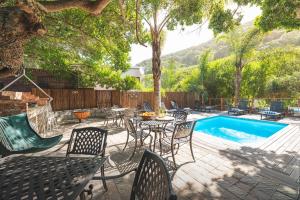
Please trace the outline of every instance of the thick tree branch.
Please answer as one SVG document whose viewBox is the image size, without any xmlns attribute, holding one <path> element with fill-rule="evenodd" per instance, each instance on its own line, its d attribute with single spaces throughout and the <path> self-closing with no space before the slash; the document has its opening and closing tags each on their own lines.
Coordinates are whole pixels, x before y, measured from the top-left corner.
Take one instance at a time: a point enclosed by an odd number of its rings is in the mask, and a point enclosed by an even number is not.
<svg viewBox="0 0 300 200">
<path fill-rule="evenodd" d="M 138 43 L 145 47 L 147 47 L 140 39 L 139 34 L 140 26 L 139 17 L 138 19 L 140 8 L 140 4 L 139 0 L 136 0 L 136 14 L 135 29 L 137 41 L 140 42 Z"/>
<path fill-rule="evenodd" d="M 60 0 L 58 1 L 47 1 L 39 2 L 43 10 L 48 13 L 52 12 L 56 12 L 68 9 L 74 8 L 78 8 L 86 11 L 94 15 L 99 15 L 103 10 L 110 2 L 110 0 L 98 0 L 94 1 L 84 0 Z"/>
<path fill-rule="evenodd" d="M 170 13 L 163 19 L 163 20 L 159 26 L 159 29 L 158 27 L 159 30 L 159 34 L 161 32 L 170 19 L 171 18 Z"/>
</svg>

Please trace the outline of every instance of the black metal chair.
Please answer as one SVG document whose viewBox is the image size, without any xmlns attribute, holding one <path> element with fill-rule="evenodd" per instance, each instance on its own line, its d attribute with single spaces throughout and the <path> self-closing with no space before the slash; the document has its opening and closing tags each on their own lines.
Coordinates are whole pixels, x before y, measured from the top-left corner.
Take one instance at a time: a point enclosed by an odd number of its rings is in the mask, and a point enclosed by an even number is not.
<svg viewBox="0 0 300 200">
<path fill-rule="evenodd" d="M 192 136 L 195 123 L 194 121 L 189 121 L 185 122 L 177 123 L 173 132 L 172 137 L 168 137 L 162 138 L 162 144 L 170 147 L 174 164 L 176 170 L 175 153 L 174 151 L 176 147 L 177 145 L 177 149 L 176 154 L 178 153 L 179 147 L 187 143 L 191 144 L 190 145 L 190 149 L 193 160 L 195 161 L 195 160 L 192 147 Z"/>
<path fill-rule="evenodd" d="M 167 169 L 165 164 L 161 157 L 154 153 L 147 150 L 146 149 L 137 169 L 132 188 L 130 200 L 135 200 L 176 200 L 177 198 L 176 194 L 173 191 L 170 176 Z"/>
<path fill-rule="evenodd" d="M 142 128 L 139 130 L 136 129 L 131 119 L 126 117 L 124 119 L 126 130 L 127 128 L 127 139 L 125 145 L 123 149 L 123 151 L 125 150 L 128 144 L 129 138 L 129 136 L 132 136 L 134 138 L 135 144 L 133 152 L 130 158 L 131 159 L 134 155 L 138 144 L 138 140 L 140 140 L 140 145 L 143 146 L 144 141 L 148 136 L 150 137 L 150 141 L 149 148 L 151 148 L 152 139 L 152 135 L 149 133 L 151 132 L 147 133 Z"/>
<path fill-rule="evenodd" d="M 184 122 L 187 120 L 188 113 L 184 111 L 177 111 L 173 112 L 174 121 L 175 123 Z"/>
<path fill-rule="evenodd" d="M 177 123 L 186 122 L 187 120 L 187 116 L 188 116 L 187 112 L 181 110 L 177 111 L 179 110 L 175 111 L 174 111 L 172 116 L 174 117 L 174 122 L 173 120 L 172 124 L 166 126 L 165 131 L 166 129 L 165 133 L 166 133 L 165 135 L 166 137 L 168 132 L 174 133 L 173 132 Z"/>
<path fill-rule="evenodd" d="M 107 143 L 106 141 L 107 139 L 107 130 L 102 129 L 94 127 L 85 127 L 87 128 L 73 129 L 67 150 L 66 155 L 67 157 L 71 155 L 77 154 L 78 155 L 86 155 L 99 156 L 104 158 L 105 156 L 105 151 Z M 107 191 L 107 186 L 105 180 L 102 180 L 103 185 L 105 190 Z M 101 176 L 104 176 L 104 165 L 100 168 L 101 172 Z"/>
<path fill-rule="evenodd" d="M 112 179 L 119 178 L 134 171 L 136 171 L 134 180 L 131 191 L 130 200 L 177 200 L 177 197 L 173 190 L 170 175 L 164 162 L 160 156 L 151 151 L 145 150 L 142 157 L 140 162 L 137 168 L 126 172 L 119 175 L 103 177 L 96 177 L 100 180 L 107 180 Z"/>
<path fill-rule="evenodd" d="M 146 112 L 153 112 L 154 111 L 149 102 L 144 102 L 143 105 L 143 111 Z"/>
<path fill-rule="evenodd" d="M 125 124 L 124 121 L 125 118 L 133 118 L 136 114 L 136 109 L 129 108 L 127 109 L 123 112 L 119 114 L 120 121 L 119 126 L 121 127 Z"/>
<path fill-rule="evenodd" d="M 112 120 L 112 124 L 118 126 L 118 121 L 117 123 L 118 117 L 117 113 L 112 110 L 109 108 L 104 108 L 103 111 L 105 115 L 104 118 L 104 126 L 108 126 L 110 120 Z"/>
</svg>

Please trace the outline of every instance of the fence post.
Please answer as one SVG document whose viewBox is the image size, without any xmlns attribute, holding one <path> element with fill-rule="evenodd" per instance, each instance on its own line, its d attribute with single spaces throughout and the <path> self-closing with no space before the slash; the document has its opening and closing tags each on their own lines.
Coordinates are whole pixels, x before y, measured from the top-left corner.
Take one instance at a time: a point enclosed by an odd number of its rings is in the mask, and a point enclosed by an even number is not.
<svg viewBox="0 0 300 200">
<path fill-rule="evenodd" d="M 222 96 L 220 100 L 221 102 L 221 111 L 225 110 L 224 109 L 224 100 Z"/>
</svg>

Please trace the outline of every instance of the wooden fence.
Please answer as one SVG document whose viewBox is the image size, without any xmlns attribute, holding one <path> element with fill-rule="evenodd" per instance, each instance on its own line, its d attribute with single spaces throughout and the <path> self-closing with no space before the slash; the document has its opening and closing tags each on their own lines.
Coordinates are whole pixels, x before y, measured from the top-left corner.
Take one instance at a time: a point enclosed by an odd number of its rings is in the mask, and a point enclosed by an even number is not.
<svg viewBox="0 0 300 200">
<path fill-rule="evenodd" d="M 52 103 L 52 107 L 54 111 L 65 110 L 84 109 L 97 107 L 100 108 L 110 107 L 114 105 L 118 105 L 122 107 L 126 107 L 135 108 L 141 106 L 145 101 L 149 102 L 153 107 L 154 103 L 154 92 L 142 92 L 136 91 L 123 92 L 112 90 L 77 89 L 76 90 L 70 89 L 44 89 L 53 99 Z M 200 104 L 204 105 L 214 105 L 217 109 L 222 110 L 226 110 L 226 101 L 228 103 L 233 102 L 233 99 L 215 98 L 208 98 L 202 100 L 198 95 L 194 93 L 182 92 L 167 92 L 162 96 L 162 100 L 165 104 L 167 108 L 171 108 L 170 101 L 175 100 L 180 107 L 186 107 L 195 108 L 195 101 L 199 100 Z M 268 100 L 268 102 L 272 100 L 275 101 L 275 100 L 286 101 L 292 100 L 292 98 L 259 98 L 259 100 Z M 45 97 L 40 91 L 36 89 L 32 89 L 32 93 L 37 96 L 41 97 Z M 300 100 L 294 99 L 298 101 L 292 105 L 296 106 L 300 106 Z M 254 99 L 250 100 L 250 105 L 253 106 Z"/>
<path fill-rule="evenodd" d="M 55 111 L 64 110 L 83 109 L 99 107 L 98 108 L 110 107 L 114 105 L 118 105 L 122 107 L 126 107 L 135 108 L 142 105 L 144 101 L 148 101 L 151 105 L 154 105 L 154 92 L 134 92 L 136 91 L 123 92 L 112 90 L 105 90 L 83 89 L 78 89 L 74 90 L 70 89 L 44 89 L 53 99 L 52 104 L 52 109 Z M 197 95 L 193 93 L 183 92 L 167 92 L 163 95 L 162 100 L 165 104 L 167 108 L 171 108 L 170 101 L 175 100 L 180 107 L 189 107 L 194 108 L 194 104 L 197 99 Z M 40 91 L 36 89 L 32 89 L 32 93 L 37 96 L 41 97 L 45 97 Z"/>
</svg>

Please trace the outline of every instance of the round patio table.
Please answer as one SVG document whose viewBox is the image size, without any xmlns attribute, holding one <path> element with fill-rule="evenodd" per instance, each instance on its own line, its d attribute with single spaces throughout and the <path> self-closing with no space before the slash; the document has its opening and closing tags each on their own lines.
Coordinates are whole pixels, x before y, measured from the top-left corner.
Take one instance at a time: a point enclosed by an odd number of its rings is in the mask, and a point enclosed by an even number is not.
<svg viewBox="0 0 300 200">
<path fill-rule="evenodd" d="M 162 153 L 162 148 L 161 139 L 162 135 L 161 134 L 165 132 L 165 128 L 167 125 L 169 123 L 173 121 L 174 121 L 174 117 L 171 117 L 167 116 L 165 117 L 156 117 L 155 119 L 151 120 L 144 121 L 140 121 L 140 124 L 143 125 L 149 126 L 149 128 L 150 132 L 154 132 L 154 142 L 152 151 L 155 152 L 156 139 L 157 139 L 159 133 L 160 152 L 161 155 Z"/>
</svg>

